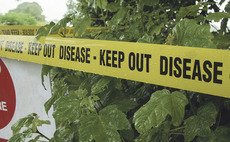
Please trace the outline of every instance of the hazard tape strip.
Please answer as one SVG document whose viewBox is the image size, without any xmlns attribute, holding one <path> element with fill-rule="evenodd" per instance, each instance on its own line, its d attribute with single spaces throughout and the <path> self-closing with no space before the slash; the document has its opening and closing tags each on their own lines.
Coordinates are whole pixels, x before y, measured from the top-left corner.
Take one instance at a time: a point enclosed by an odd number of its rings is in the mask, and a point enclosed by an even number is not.
<svg viewBox="0 0 230 142">
<path fill-rule="evenodd" d="M 80 39 L 53 37 L 41 37 L 37 42 L 33 36 L 12 36 L 0 35 L 0 56 L 19 60 L 42 64 L 77 70 L 87 72 L 108 76 L 148 83 L 192 91 L 230 98 L 230 51 L 228 50 L 209 49 L 199 48 L 152 44 L 109 41 L 98 40 Z"/>
<path fill-rule="evenodd" d="M 14 25 L 10 26 L 0 26 L 0 35 L 20 35 L 29 36 L 33 36 L 35 35 L 37 31 L 41 26 L 21 26 Z M 74 32 L 74 27 L 66 27 L 65 31 L 63 28 L 58 31 L 57 32 L 50 35 L 48 36 L 58 36 L 63 35 L 59 33 L 63 32 L 66 37 L 72 37 Z M 88 28 L 87 28 L 86 32 L 91 31 L 102 30 L 107 28 L 103 27 L 90 27 Z"/>
</svg>

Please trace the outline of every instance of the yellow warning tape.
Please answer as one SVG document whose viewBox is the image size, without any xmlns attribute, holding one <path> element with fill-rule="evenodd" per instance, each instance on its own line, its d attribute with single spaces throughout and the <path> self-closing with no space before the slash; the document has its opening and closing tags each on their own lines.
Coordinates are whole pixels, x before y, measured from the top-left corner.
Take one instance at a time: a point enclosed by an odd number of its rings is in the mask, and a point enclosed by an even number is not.
<svg viewBox="0 0 230 142">
<path fill-rule="evenodd" d="M 126 79 L 148 83 L 165 86 L 187 90 L 230 98 L 230 51 L 228 50 L 209 49 L 189 47 L 162 45 L 153 44 L 137 43 L 110 41 L 66 38 L 56 37 L 41 37 L 38 42 L 34 38 L 34 36 L 6 36 L 0 35 L 0 56 L 25 61 L 71 69 L 103 75 Z"/>
<path fill-rule="evenodd" d="M 20 35 L 29 36 L 33 36 L 35 35 L 37 31 L 41 26 L 21 26 L 14 25 L 10 26 L 0 26 L 0 35 Z M 66 27 L 66 30 L 61 29 L 55 33 L 54 33 L 48 36 L 59 36 L 62 34 L 60 34 L 61 32 L 65 34 L 66 38 L 67 37 L 73 36 L 74 28 L 75 27 Z M 105 27 L 91 27 L 87 29 L 86 32 L 89 31 L 95 30 L 99 30 L 106 29 Z"/>
</svg>

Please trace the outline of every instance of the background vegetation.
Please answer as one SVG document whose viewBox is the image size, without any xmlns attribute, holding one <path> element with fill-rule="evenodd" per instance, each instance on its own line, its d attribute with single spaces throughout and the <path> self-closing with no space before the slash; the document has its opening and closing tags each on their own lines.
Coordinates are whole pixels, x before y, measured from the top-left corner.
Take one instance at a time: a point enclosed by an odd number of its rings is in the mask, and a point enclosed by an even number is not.
<svg viewBox="0 0 230 142">
<path fill-rule="evenodd" d="M 38 3 L 34 2 L 25 2 L 17 6 L 17 8 L 9 11 L 9 12 L 3 15 L 0 14 L 0 25 L 44 25 L 46 24 L 45 20 L 45 16 L 43 15 L 42 14 L 42 9 L 40 5 Z"/>
<path fill-rule="evenodd" d="M 228 99 L 189 91 L 115 78 L 54 67 L 43 66 L 42 76 L 49 74 L 52 81 L 52 97 L 44 104 L 47 114 L 51 106 L 55 108 L 53 115 L 56 121 L 57 128 L 52 138 L 46 140 L 51 142 L 76 141 L 82 141 L 111 142 L 109 141 L 136 142 L 180 142 L 184 141 L 213 142 L 230 142 L 230 100 Z M 210 0 L 128 0 L 78 0 L 78 3 L 72 0 L 68 2 L 69 11 L 67 15 L 56 24 L 52 22 L 39 30 L 38 35 L 47 35 L 57 30 L 65 29 L 67 23 L 73 24 L 75 28 L 73 37 L 94 39 L 136 42 L 179 45 L 184 46 L 207 48 L 219 48 L 219 50 L 229 50 L 229 29 L 227 25 L 230 15 L 230 2 L 226 5 L 225 10 L 221 11 L 219 7 L 224 1 L 217 2 Z M 38 131 L 37 127 L 50 122 L 39 120 L 37 114 L 30 114 L 13 125 L 12 128 L 14 135 L 9 141 L 23 141 L 28 138 L 35 141 L 41 137 L 46 137 Z M 210 33 L 211 21 L 221 22 L 220 29 Z M 89 27 L 105 27 L 105 30 L 91 31 L 85 31 Z M 31 138 L 32 134 L 35 134 L 35 139 Z M 24 131 L 20 130 L 24 127 Z"/>
</svg>

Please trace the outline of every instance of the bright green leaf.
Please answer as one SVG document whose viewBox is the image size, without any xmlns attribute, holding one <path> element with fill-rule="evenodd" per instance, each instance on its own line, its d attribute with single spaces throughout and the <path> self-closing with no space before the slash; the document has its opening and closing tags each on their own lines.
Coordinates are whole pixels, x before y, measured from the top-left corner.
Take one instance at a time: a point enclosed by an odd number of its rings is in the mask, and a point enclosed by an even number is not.
<svg viewBox="0 0 230 142">
<path fill-rule="evenodd" d="M 164 28 L 164 23 L 161 23 L 161 24 L 154 26 L 153 25 L 151 29 L 150 30 L 150 34 L 152 35 L 156 34 L 154 35 L 159 35 L 161 32 L 162 28 Z"/>
<path fill-rule="evenodd" d="M 106 9 L 110 11 L 111 12 L 116 12 L 120 9 L 120 5 L 119 2 L 115 3 L 111 2 L 107 5 Z"/>
<path fill-rule="evenodd" d="M 91 22 L 92 22 L 90 18 L 88 17 L 82 17 L 84 18 L 75 19 L 75 21 L 74 28 L 75 26 L 74 31 L 74 36 L 77 35 L 79 37 L 85 32 L 87 28 L 91 26 Z"/>
<path fill-rule="evenodd" d="M 125 18 L 128 11 L 129 10 L 125 7 L 121 7 L 119 11 L 114 15 L 110 21 L 108 21 L 108 24 L 111 26 L 116 26 L 122 22 Z"/>
<path fill-rule="evenodd" d="M 92 85 L 91 92 L 92 96 L 93 95 L 103 92 L 106 87 L 107 87 L 111 80 L 111 78 L 105 77 L 104 77 L 99 80 L 99 81 Z"/>
<path fill-rule="evenodd" d="M 80 117 L 81 113 L 80 108 L 80 101 L 78 97 L 79 96 L 87 94 L 87 91 L 85 90 L 78 90 L 74 92 L 71 92 L 67 95 L 63 96 L 58 100 L 55 103 L 55 110 L 53 114 L 54 118 L 59 122 L 69 121 L 70 122 L 76 121 Z M 66 117 L 63 117 L 64 116 Z"/>
<path fill-rule="evenodd" d="M 44 76 L 47 76 L 50 71 L 52 68 L 51 66 L 46 65 L 42 65 L 42 69 L 41 76 L 42 84 L 46 91 L 46 88 L 44 84 Z"/>
<path fill-rule="evenodd" d="M 213 39 L 213 36 L 211 32 L 210 31 L 210 25 L 198 25 L 195 20 L 193 20 L 185 19 L 176 24 L 172 31 L 175 41 L 174 39 L 174 44 L 182 46 L 198 47 L 209 48 L 216 48 L 214 44 L 212 43 L 211 39 Z"/>
<path fill-rule="evenodd" d="M 52 27 L 56 24 L 55 23 L 51 21 L 50 23 L 46 25 L 39 28 L 36 33 L 35 38 L 36 39 L 38 40 L 41 36 L 47 36 L 48 35 L 51 28 Z"/>
<path fill-rule="evenodd" d="M 37 132 L 37 127 L 42 126 L 44 124 L 49 124 L 50 125 L 51 124 L 49 120 L 39 120 L 39 118 L 40 117 L 36 116 L 35 117 L 32 121 L 32 128 L 31 128 L 33 133 Z"/>
<path fill-rule="evenodd" d="M 95 114 L 92 113 L 81 118 L 80 123 L 80 128 L 79 132 L 80 136 L 80 141 L 82 141 L 82 142 L 95 140 L 97 142 L 108 141 L 112 141 L 121 142 L 120 136 L 117 130 L 131 129 L 129 122 L 126 118 L 126 115 L 124 114 L 120 111 L 114 106 L 108 106 L 100 111 L 99 115 Z"/>
<path fill-rule="evenodd" d="M 58 23 L 51 27 L 50 31 L 48 32 L 51 34 L 55 34 L 59 33 L 59 30 L 62 29 L 63 30 L 62 34 L 64 37 L 65 32 L 66 28 L 65 30 L 67 23 L 69 23 L 72 19 L 72 14 L 70 14 L 61 19 Z"/>
<path fill-rule="evenodd" d="M 59 88 L 58 89 L 57 93 L 54 93 L 51 98 L 47 101 L 46 101 L 44 105 L 46 113 L 48 114 L 48 112 L 54 103 L 62 96 L 63 96 L 67 89 L 67 88 L 68 87 L 64 86 Z"/>
<path fill-rule="evenodd" d="M 180 21 L 181 19 L 187 17 L 185 16 L 190 16 L 194 17 L 198 16 L 198 12 L 200 7 L 202 6 L 200 1 L 199 3 L 195 5 L 191 5 L 186 7 L 181 7 L 179 11 L 176 16 L 177 21 Z"/>
<path fill-rule="evenodd" d="M 23 127 L 25 126 L 28 127 L 31 125 L 32 121 L 33 120 L 36 115 L 37 117 L 37 114 L 33 113 L 31 114 L 30 114 L 23 118 L 19 119 L 16 123 L 12 125 L 11 130 L 13 131 L 13 135 L 18 134 L 22 128 Z"/>
<path fill-rule="evenodd" d="M 97 4 L 97 8 L 98 7 L 101 9 L 105 9 L 108 3 L 108 1 L 106 0 L 95 0 Z"/>
<path fill-rule="evenodd" d="M 209 20 L 211 20 L 209 21 L 214 20 L 215 22 L 219 22 L 222 18 L 230 18 L 230 13 L 220 12 L 214 12 L 216 13 L 211 13 L 204 19 Z"/>
<path fill-rule="evenodd" d="M 165 120 L 167 115 L 170 115 L 172 118 L 172 122 L 174 126 L 176 126 L 180 125 L 184 117 L 185 107 L 185 106 L 188 102 L 188 101 L 184 94 L 177 92 L 170 93 L 168 90 L 163 90 L 161 91 L 157 91 L 153 93 L 149 101 L 144 105 L 137 111 L 135 112 L 133 121 L 138 132 L 142 134 L 143 133 L 149 130 L 153 127 L 157 127 Z"/>
<path fill-rule="evenodd" d="M 70 125 L 66 125 L 63 127 L 58 127 L 55 132 L 54 134 L 54 138 L 55 142 L 61 142 L 65 141 L 69 142 L 70 141 L 74 141 L 75 138 L 79 139 L 78 138 L 78 133 L 79 123 L 73 122 L 75 123 L 73 123 Z"/>
<path fill-rule="evenodd" d="M 7 141 L 10 142 L 25 142 L 27 138 L 33 137 L 32 136 L 32 130 L 31 129 L 27 129 L 21 133 L 19 133 L 15 135 L 14 135 Z"/>
<path fill-rule="evenodd" d="M 154 39 L 154 37 L 152 36 L 147 35 L 149 34 L 145 34 L 143 37 L 139 38 L 137 42 L 142 43 L 152 43 Z"/>
</svg>

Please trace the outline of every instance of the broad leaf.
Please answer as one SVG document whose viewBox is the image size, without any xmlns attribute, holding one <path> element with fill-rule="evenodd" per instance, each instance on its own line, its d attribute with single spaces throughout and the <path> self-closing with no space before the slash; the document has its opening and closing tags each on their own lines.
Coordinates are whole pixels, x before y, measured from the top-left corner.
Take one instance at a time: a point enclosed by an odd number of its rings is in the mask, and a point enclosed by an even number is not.
<svg viewBox="0 0 230 142">
<path fill-rule="evenodd" d="M 78 35 L 77 36 L 79 37 L 85 32 L 88 27 L 90 27 L 92 21 L 91 20 L 89 17 L 82 17 L 84 18 L 75 19 L 75 21 L 74 28 L 75 26 L 74 31 L 74 36 Z"/>
<path fill-rule="evenodd" d="M 66 27 L 67 23 L 69 23 L 72 19 L 72 14 L 70 14 L 66 16 L 62 19 L 56 24 L 52 27 L 51 28 L 49 32 L 51 34 L 58 34 L 60 29 L 61 30 L 62 30 L 60 34 L 64 36 L 65 36 L 66 31 Z"/>
<path fill-rule="evenodd" d="M 52 68 L 51 66 L 46 65 L 42 65 L 42 69 L 41 76 L 42 84 L 45 90 L 46 90 L 46 88 L 44 84 L 44 76 L 47 76 L 50 71 Z"/>
<path fill-rule="evenodd" d="M 52 27 L 56 24 L 54 22 L 50 22 L 50 23 L 46 25 L 39 28 L 36 33 L 35 38 L 35 39 L 40 40 L 38 39 L 42 36 L 47 36 L 48 35 L 51 28 Z"/>
<path fill-rule="evenodd" d="M 16 123 L 12 125 L 11 130 L 13 131 L 13 135 L 18 134 L 22 128 L 23 127 L 25 126 L 28 127 L 31 125 L 33 120 L 36 115 L 37 117 L 37 114 L 33 113 L 31 114 L 30 114 L 23 118 L 19 119 Z"/>
<path fill-rule="evenodd" d="M 192 116 L 186 119 L 184 123 L 185 127 L 185 134 L 184 132 L 185 141 L 190 141 L 194 139 L 196 137 L 194 136 L 199 136 L 206 137 L 210 135 L 211 134 L 211 130 L 210 128 L 214 123 L 215 125 L 216 120 L 217 112 L 215 105 L 211 103 L 209 103 L 204 106 L 200 107 L 198 110 L 197 115 Z"/>
<path fill-rule="evenodd" d="M 54 138 L 55 142 L 71 141 L 74 141 L 74 139 L 78 139 L 78 133 L 79 123 L 74 122 L 69 125 L 65 125 L 64 127 L 61 127 L 57 128 L 54 134 Z"/>
<path fill-rule="evenodd" d="M 111 2 L 107 5 L 106 9 L 110 11 L 111 12 L 115 12 L 119 10 L 120 6 L 119 2 L 115 3 Z"/>
<path fill-rule="evenodd" d="M 172 32 L 175 39 L 174 43 L 175 45 L 186 46 L 195 47 L 212 48 L 216 48 L 214 44 L 212 43 L 211 39 L 213 39 L 213 36 L 211 32 L 210 31 L 210 25 L 198 25 L 195 20 L 183 19 L 185 20 L 178 22 L 174 28 L 173 28 Z"/>
<path fill-rule="evenodd" d="M 27 129 L 21 133 L 19 133 L 15 135 L 12 136 L 14 137 L 12 137 L 7 141 L 10 142 L 25 142 L 27 138 L 33 137 L 32 136 L 32 130 L 31 129 Z"/>
<path fill-rule="evenodd" d="M 230 140 L 230 134 L 229 136 L 230 132 L 230 128 L 229 127 L 221 126 L 219 127 L 217 127 L 215 131 L 211 133 L 208 137 L 199 137 L 197 141 L 200 142 L 229 142 Z"/>
<path fill-rule="evenodd" d="M 92 113 L 81 118 L 80 123 L 81 124 L 80 127 L 79 131 L 80 137 L 80 141 L 82 141 L 82 142 L 95 140 L 97 142 L 108 141 L 112 141 L 121 142 L 120 136 L 117 130 L 131 129 L 129 122 L 126 118 L 126 115 L 124 114 L 120 111 L 114 106 L 107 106 L 106 108 L 102 109 L 99 113 L 99 115 L 95 114 Z"/>
<path fill-rule="evenodd" d="M 111 80 L 111 78 L 105 77 L 104 77 L 99 80 L 99 81 L 92 85 L 91 92 L 92 95 L 95 95 L 104 91 L 105 87 L 107 87 Z"/>
<path fill-rule="evenodd" d="M 39 120 L 38 114 L 37 117 L 36 115 L 32 121 L 32 127 L 31 128 L 33 133 L 36 133 L 37 131 L 37 127 L 44 125 L 42 124 L 46 124 L 50 125 L 51 124 L 49 120 Z"/>
<path fill-rule="evenodd" d="M 103 105 L 107 106 L 108 105 L 116 105 L 120 111 L 125 112 L 125 113 L 134 108 L 138 106 L 138 105 L 137 101 L 128 94 L 126 94 L 120 91 L 116 90 L 112 90 L 106 93 L 101 94 L 99 97 L 101 98 L 101 103 L 102 101 Z"/>
<path fill-rule="evenodd" d="M 188 102 L 188 101 L 184 94 L 181 93 L 176 91 L 176 92 L 171 93 L 167 90 L 163 90 L 161 91 L 157 91 L 153 93 L 149 101 L 144 105 L 134 114 L 134 118 L 133 121 L 138 132 L 142 134 L 143 133 L 149 130 L 153 127 L 157 127 L 165 120 L 167 115 L 170 115 L 172 118 L 172 122 L 174 126 L 176 126 L 180 125 L 184 117 L 185 107 Z"/>
<path fill-rule="evenodd" d="M 196 17 L 200 7 L 202 6 L 200 1 L 198 4 L 185 7 L 181 7 L 179 11 L 176 16 L 176 20 L 179 21 L 183 18 L 186 18 L 184 17 L 189 16 Z"/>
<path fill-rule="evenodd" d="M 48 112 L 54 103 L 62 96 L 63 96 L 67 89 L 67 88 L 68 87 L 64 86 L 60 88 L 58 88 L 58 91 L 52 95 L 52 97 L 48 100 L 46 101 L 44 105 L 46 113 L 48 114 Z"/>
<path fill-rule="evenodd" d="M 222 18 L 230 18 L 230 13 L 220 12 L 214 12 L 216 13 L 211 13 L 204 19 L 209 20 L 211 20 L 209 21 L 214 20 L 215 22 L 219 22 Z"/>
<path fill-rule="evenodd" d="M 157 5 L 159 2 L 159 0 L 140 0 L 138 4 L 139 9 L 138 7 L 139 11 L 143 10 L 144 6 L 148 6 L 152 7 Z"/>
<path fill-rule="evenodd" d="M 156 127 L 151 129 L 148 131 L 142 134 L 134 140 L 136 141 L 134 142 L 151 142 L 149 141 L 158 142 L 169 142 L 169 137 L 170 125 L 168 121 L 166 121 L 166 122 L 161 125 L 161 126 L 156 128 Z"/>
<path fill-rule="evenodd" d="M 153 35 L 159 35 L 161 32 L 162 28 L 164 28 L 164 23 L 160 23 L 162 24 L 152 26 L 150 30 L 150 34 Z"/>
<path fill-rule="evenodd" d="M 56 106 L 55 110 L 53 114 L 54 117 L 58 123 L 66 121 L 72 122 L 78 120 L 81 114 L 80 107 L 80 103 L 79 96 L 86 95 L 87 93 L 87 91 L 85 90 L 76 90 L 78 91 L 71 92 L 67 95 L 63 96 L 58 100 L 55 102 L 55 106 Z M 66 117 L 63 117 L 64 116 Z"/>
<path fill-rule="evenodd" d="M 139 38 L 137 42 L 142 43 L 152 43 L 154 39 L 154 37 L 152 36 L 147 35 L 149 34 L 145 34 L 143 37 Z"/>
<path fill-rule="evenodd" d="M 125 18 L 128 11 L 129 10 L 125 7 L 121 7 L 120 9 L 112 18 L 108 23 L 110 26 L 116 26 L 122 22 Z"/>
</svg>

